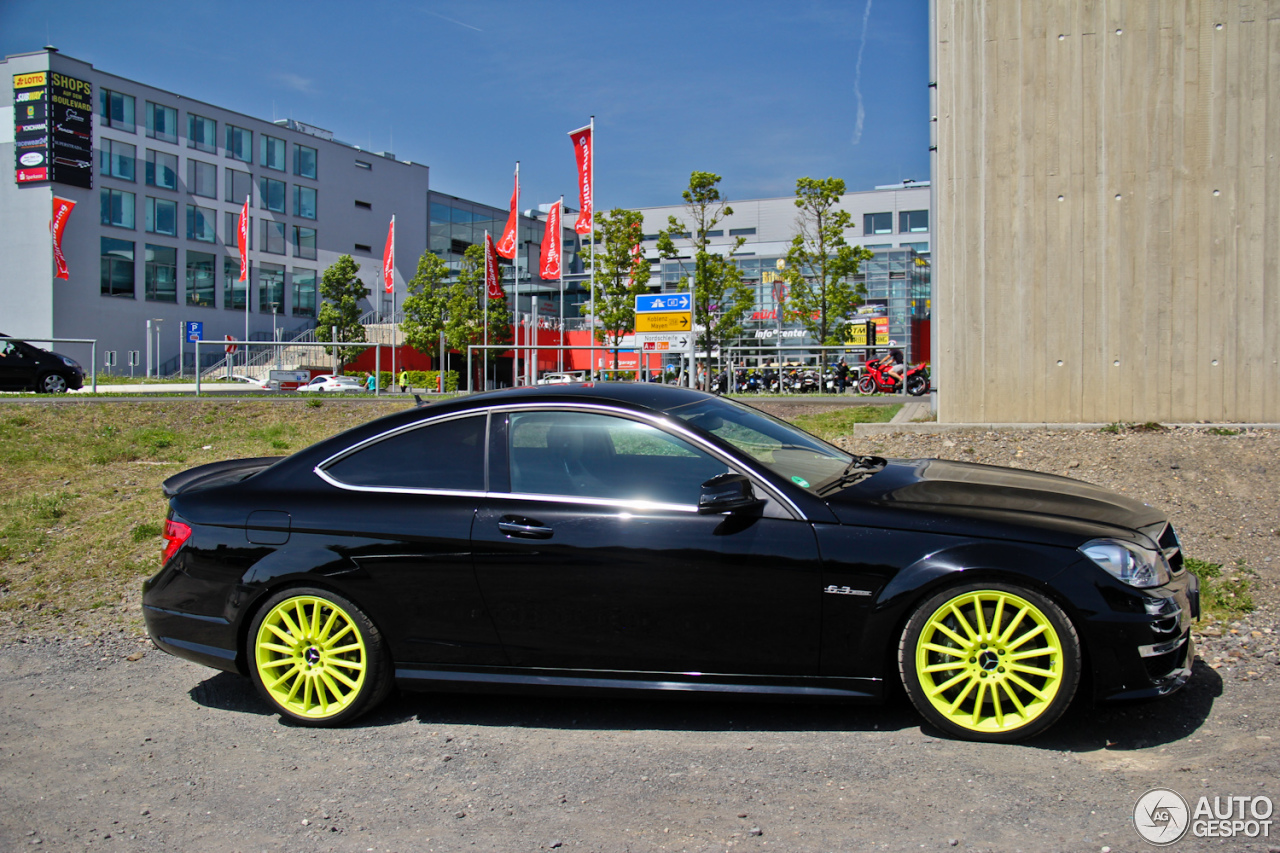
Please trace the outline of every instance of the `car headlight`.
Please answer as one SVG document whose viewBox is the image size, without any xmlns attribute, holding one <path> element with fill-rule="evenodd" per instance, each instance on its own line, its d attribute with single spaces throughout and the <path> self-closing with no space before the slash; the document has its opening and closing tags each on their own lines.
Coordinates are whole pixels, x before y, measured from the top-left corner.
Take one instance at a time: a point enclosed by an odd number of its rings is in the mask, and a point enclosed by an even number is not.
<svg viewBox="0 0 1280 853">
<path fill-rule="evenodd" d="M 80 366 L 77 362 L 72 359 L 65 356 L 60 356 L 61 360 L 68 366 L 74 368 L 80 368 Z"/>
<path fill-rule="evenodd" d="M 1171 572 L 1168 562 L 1162 553 L 1128 542 L 1110 539 L 1092 540 L 1078 549 L 1099 566 L 1122 582 L 1137 588 L 1149 588 L 1163 585 L 1171 579 Z"/>
</svg>

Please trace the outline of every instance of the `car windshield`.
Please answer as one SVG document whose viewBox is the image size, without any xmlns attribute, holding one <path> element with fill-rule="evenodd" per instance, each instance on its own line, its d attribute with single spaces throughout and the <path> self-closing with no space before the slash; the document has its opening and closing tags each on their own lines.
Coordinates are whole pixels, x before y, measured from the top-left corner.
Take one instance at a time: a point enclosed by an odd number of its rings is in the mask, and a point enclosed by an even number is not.
<svg viewBox="0 0 1280 853">
<path fill-rule="evenodd" d="M 806 489 L 819 493 L 845 476 L 855 457 L 789 424 L 750 407 L 722 398 L 695 401 L 670 410 L 671 414 L 725 441 L 775 473 Z"/>
</svg>

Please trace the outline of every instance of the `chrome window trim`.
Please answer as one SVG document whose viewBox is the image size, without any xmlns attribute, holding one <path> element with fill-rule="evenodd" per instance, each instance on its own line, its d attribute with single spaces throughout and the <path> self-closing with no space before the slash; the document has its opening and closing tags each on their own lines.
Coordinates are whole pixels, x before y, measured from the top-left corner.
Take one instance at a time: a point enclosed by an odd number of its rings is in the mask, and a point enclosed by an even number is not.
<svg viewBox="0 0 1280 853">
<path fill-rule="evenodd" d="M 394 428 L 367 438 L 333 454 L 315 465 L 312 471 L 328 484 L 343 490 L 365 492 L 548 501 L 559 503 L 576 503 L 630 509 L 654 508 L 669 511 L 696 512 L 696 505 L 669 504 L 641 501 L 557 495 L 465 490 L 420 489 L 388 486 L 358 486 L 337 480 L 325 471 L 326 467 L 372 444 L 403 433 L 455 419 L 532 411 L 575 411 L 606 414 L 644 423 L 654 428 L 676 435 L 736 471 L 747 474 L 774 500 L 797 520 L 807 520 L 805 515 L 790 498 L 774 489 L 766 476 L 743 460 L 726 457 L 722 450 L 691 431 L 677 418 L 672 419 L 608 404 L 581 402 L 530 401 L 530 402 L 495 405 L 486 409 L 447 413 Z M 489 467 L 488 439 L 492 425 L 488 420 L 485 427 L 486 443 L 484 469 L 485 484 L 489 483 Z"/>
</svg>

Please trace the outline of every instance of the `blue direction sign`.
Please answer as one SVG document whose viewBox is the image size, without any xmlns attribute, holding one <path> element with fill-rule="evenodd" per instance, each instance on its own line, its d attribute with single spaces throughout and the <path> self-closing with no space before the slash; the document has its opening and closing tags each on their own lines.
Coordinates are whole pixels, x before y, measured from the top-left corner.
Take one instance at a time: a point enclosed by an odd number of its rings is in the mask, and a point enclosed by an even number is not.
<svg viewBox="0 0 1280 853">
<path fill-rule="evenodd" d="M 185 323 L 186 335 L 187 342 L 197 342 L 202 340 L 203 328 L 203 321 L 189 321 Z"/>
<path fill-rule="evenodd" d="M 691 311 L 691 297 L 689 293 L 677 293 L 673 294 L 655 294 L 636 296 L 635 310 L 638 313 Z"/>
</svg>

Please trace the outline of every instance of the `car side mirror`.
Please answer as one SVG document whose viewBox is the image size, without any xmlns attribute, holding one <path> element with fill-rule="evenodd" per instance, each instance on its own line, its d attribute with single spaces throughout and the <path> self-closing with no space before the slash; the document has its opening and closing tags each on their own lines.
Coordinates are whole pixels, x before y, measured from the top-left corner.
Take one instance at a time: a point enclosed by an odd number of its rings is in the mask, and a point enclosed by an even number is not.
<svg viewBox="0 0 1280 853">
<path fill-rule="evenodd" d="M 729 512 L 738 512 L 763 506 L 764 501 L 757 499 L 749 478 L 742 474 L 724 473 L 702 483 L 698 506 L 698 514 L 715 514 Z"/>
</svg>

